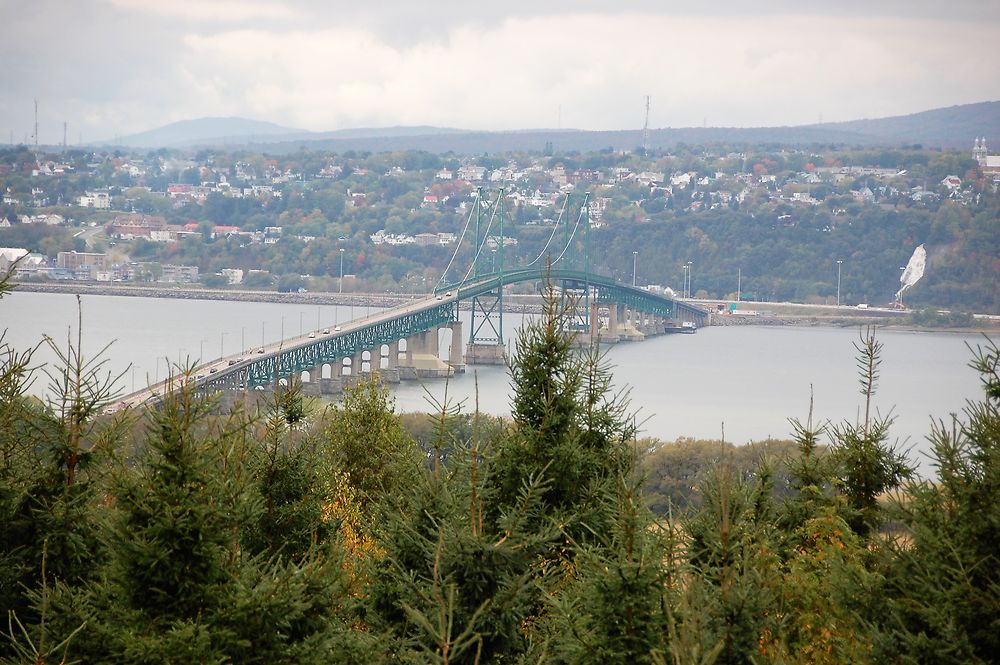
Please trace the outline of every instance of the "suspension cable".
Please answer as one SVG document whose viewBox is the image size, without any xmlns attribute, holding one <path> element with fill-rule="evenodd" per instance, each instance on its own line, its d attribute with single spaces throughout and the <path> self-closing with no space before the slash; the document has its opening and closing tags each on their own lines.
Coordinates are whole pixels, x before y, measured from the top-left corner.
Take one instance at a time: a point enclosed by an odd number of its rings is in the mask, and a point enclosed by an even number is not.
<svg viewBox="0 0 1000 665">
<path fill-rule="evenodd" d="M 525 266 L 525 268 L 529 268 L 537 262 L 543 257 L 551 242 L 567 209 L 569 199 L 569 195 L 567 194 L 563 205 L 555 222 L 555 224 L 546 243 L 537 257 Z"/>
<path fill-rule="evenodd" d="M 477 207 L 473 205 L 464 227 L 456 244 L 456 248 L 454 253 L 436 285 L 435 289 L 441 286 L 448 274 L 461 248 L 463 240 L 470 225 L 472 217 Z M 482 202 L 477 199 L 477 206 Z"/>
<path fill-rule="evenodd" d="M 492 205 L 493 209 L 486 229 L 483 236 L 483 243 L 479 246 L 475 255 L 465 276 L 462 281 L 464 282 L 468 280 L 481 254 L 483 246 L 486 245 L 492 225 L 500 206 L 500 201 L 503 194 L 502 188 L 498 193 L 497 202 Z M 499 242 L 503 242 L 502 236 Z"/>
<path fill-rule="evenodd" d="M 572 232 L 565 246 L 559 256 L 551 265 L 553 266 L 561 260 L 572 244 L 581 221 L 586 211 L 586 205 L 580 211 Z"/>
</svg>

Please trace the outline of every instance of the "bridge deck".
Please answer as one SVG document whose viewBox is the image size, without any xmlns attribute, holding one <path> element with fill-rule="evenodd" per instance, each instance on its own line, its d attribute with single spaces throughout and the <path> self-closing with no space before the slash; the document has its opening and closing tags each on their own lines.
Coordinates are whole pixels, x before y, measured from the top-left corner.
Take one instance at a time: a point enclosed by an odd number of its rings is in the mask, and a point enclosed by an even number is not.
<svg viewBox="0 0 1000 665">
<path fill-rule="evenodd" d="M 703 320 L 709 313 L 700 307 L 618 282 L 609 277 L 568 270 L 527 269 L 485 275 L 460 283 L 438 289 L 429 297 L 342 324 L 328 333 L 316 330 L 313 336 L 298 336 L 262 347 L 261 351 L 250 355 L 238 354 L 216 359 L 196 368 L 196 375 L 188 379 L 199 386 L 215 387 L 249 388 L 269 383 L 277 377 L 329 363 L 445 324 L 456 319 L 458 302 L 489 293 L 514 283 L 549 281 L 577 288 L 589 287 L 595 292 L 595 302 L 615 302 L 656 316 Z M 175 383 L 186 378 L 174 376 L 122 398 L 120 404 L 134 405 L 157 400 Z"/>
</svg>

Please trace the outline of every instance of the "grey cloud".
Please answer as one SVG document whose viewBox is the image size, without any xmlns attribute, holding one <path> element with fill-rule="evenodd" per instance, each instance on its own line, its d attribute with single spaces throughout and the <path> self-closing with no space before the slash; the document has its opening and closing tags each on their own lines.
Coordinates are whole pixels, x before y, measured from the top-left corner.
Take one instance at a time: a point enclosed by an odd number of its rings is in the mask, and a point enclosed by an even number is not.
<svg viewBox="0 0 1000 665">
<path fill-rule="evenodd" d="M 642 95 L 653 94 L 653 125 L 758 124 L 814 122 L 822 112 L 827 120 L 910 112 L 938 106 L 1000 98 L 1000 60 L 996 38 L 1000 3 L 903 1 L 826 3 L 772 2 L 669 3 L 647 0 L 615 5 L 594 0 L 554 3 L 509 0 L 501 9 L 453 0 L 428 3 L 392 0 L 387 2 L 251 1 L 248 11 L 233 13 L 234 1 L 181 0 L 147 12 L 139 0 L 38 0 L 22 7 L 0 0 L 0 13 L 7 21 L 0 45 L 0 136 L 30 132 L 32 98 L 39 97 L 43 140 L 61 140 L 61 121 L 69 120 L 71 139 L 81 127 L 87 139 L 106 138 L 193 116 L 237 114 L 318 130 L 372 124 L 434 124 L 490 129 L 554 126 L 561 105 L 563 125 L 597 129 L 639 126 Z M 498 91 L 487 94 L 475 86 L 498 82 Z M 982 45 L 970 53 L 968 41 Z"/>
</svg>

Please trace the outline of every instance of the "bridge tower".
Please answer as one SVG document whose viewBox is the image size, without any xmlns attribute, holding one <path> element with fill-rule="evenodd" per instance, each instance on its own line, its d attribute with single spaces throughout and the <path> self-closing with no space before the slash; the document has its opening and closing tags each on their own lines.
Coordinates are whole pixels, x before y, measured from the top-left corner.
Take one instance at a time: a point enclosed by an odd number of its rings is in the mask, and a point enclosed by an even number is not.
<svg viewBox="0 0 1000 665">
<path fill-rule="evenodd" d="M 495 201 L 491 202 L 481 186 L 477 192 L 475 214 L 475 243 L 473 263 L 470 270 L 471 275 L 476 278 L 492 275 L 496 276 L 496 288 L 470 299 L 472 308 L 469 339 L 466 351 L 466 363 L 471 364 L 504 364 L 503 309 L 503 288 L 502 277 L 504 269 L 504 188 L 500 188 Z M 496 235 L 490 234 L 496 223 Z"/>
<path fill-rule="evenodd" d="M 561 281 L 561 294 L 564 299 L 573 299 L 575 303 L 571 324 L 572 328 L 579 333 L 586 334 L 591 333 L 591 312 L 592 288 L 590 282 L 590 244 L 589 240 L 590 222 L 590 192 L 586 192 L 575 222 L 572 215 L 567 215 L 564 224 L 564 234 L 565 242 L 562 254 L 551 265 L 555 267 L 582 272 L 584 276 L 582 280 L 578 279 Z"/>
</svg>

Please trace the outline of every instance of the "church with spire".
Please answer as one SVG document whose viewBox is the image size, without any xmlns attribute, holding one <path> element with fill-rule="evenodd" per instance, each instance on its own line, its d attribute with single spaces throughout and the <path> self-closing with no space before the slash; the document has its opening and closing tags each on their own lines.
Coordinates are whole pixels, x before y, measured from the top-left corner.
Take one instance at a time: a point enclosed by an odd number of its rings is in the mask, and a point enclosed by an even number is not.
<svg viewBox="0 0 1000 665">
<path fill-rule="evenodd" d="M 984 175 L 988 177 L 992 176 L 995 178 L 1000 177 L 1000 155 L 989 155 L 985 137 L 976 137 L 973 150 L 973 157 L 977 162 Z"/>
</svg>

